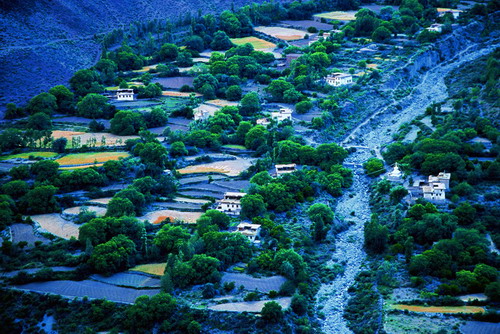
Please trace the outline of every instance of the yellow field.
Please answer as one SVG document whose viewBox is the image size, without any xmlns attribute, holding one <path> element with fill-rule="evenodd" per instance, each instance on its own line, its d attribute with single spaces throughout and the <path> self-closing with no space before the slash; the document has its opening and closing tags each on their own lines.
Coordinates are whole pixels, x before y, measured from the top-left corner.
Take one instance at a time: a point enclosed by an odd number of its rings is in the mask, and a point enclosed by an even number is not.
<svg viewBox="0 0 500 334">
<path fill-rule="evenodd" d="M 328 12 L 315 15 L 313 16 L 316 17 L 332 20 L 345 21 L 352 21 L 356 19 L 355 15 L 357 11 L 335 11 L 331 12 Z"/>
<path fill-rule="evenodd" d="M 190 97 L 190 94 L 193 94 L 189 92 L 167 91 L 163 91 L 162 94 L 163 96 L 180 97 Z M 198 93 L 194 93 L 196 97 L 200 97 L 203 96 L 202 94 Z"/>
<path fill-rule="evenodd" d="M 303 31 L 295 29 L 279 27 L 270 26 L 268 27 L 264 26 L 260 26 L 255 28 L 255 30 L 282 40 L 288 41 L 299 40 L 304 38 L 307 33 Z"/>
<path fill-rule="evenodd" d="M 9 155 L 0 157 L 0 160 L 17 159 L 15 158 L 24 159 L 29 159 L 30 156 L 36 157 L 47 158 L 52 158 L 58 155 L 57 153 L 53 152 L 26 152 L 24 153 Z"/>
<path fill-rule="evenodd" d="M 146 273 L 154 275 L 162 276 L 164 273 L 166 265 L 166 263 L 153 263 L 151 264 L 147 264 L 139 265 L 135 267 L 130 269 L 132 271 L 137 271 Z"/>
<path fill-rule="evenodd" d="M 266 49 L 275 48 L 276 44 L 260 39 L 256 37 L 250 36 L 251 37 L 235 38 L 231 39 L 232 42 L 237 45 L 242 45 L 248 43 L 249 43 L 256 49 Z"/>
<path fill-rule="evenodd" d="M 397 304 L 392 306 L 392 308 L 400 310 L 406 310 L 414 312 L 425 313 L 484 313 L 485 311 L 484 307 L 470 306 L 423 306 L 407 305 Z"/>
<path fill-rule="evenodd" d="M 124 158 L 130 156 L 129 152 L 89 152 L 91 153 L 86 153 L 70 154 L 63 157 L 54 161 L 58 162 L 61 166 L 70 165 L 94 164 L 94 162 L 101 163 L 101 164 L 107 161 L 112 160 L 119 160 L 119 158 Z"/>
<path fill-rule="evenodd" d="M 159 65 L 157 64 L 153 65 L 145 66 L 141 69 L 139 70 L 133 70 L 133 72 L 141 73 L 142 72 L 146 72 L 150 70 L 151 69 L 157 69 L 155 68 Z"/>
<path fill-rule="evenodd" d="M 86 145 L 91 140 L 95 139 L 95 146 L 102 146 L 102 137 L 106 138 L 105 139 L 105 146 L 111 146 L 124 145 L 126 140 L 140 138 L 137 136 L 120 136 L 109 133 L 90 133 L 71 131 L 57 130 L 52 132 L 53 139 L 64 138 L 68 139 L 67 147 L 71 149 L 72 139 L 74 137 L 80 137 L 80 145 Z"/>
</svg>

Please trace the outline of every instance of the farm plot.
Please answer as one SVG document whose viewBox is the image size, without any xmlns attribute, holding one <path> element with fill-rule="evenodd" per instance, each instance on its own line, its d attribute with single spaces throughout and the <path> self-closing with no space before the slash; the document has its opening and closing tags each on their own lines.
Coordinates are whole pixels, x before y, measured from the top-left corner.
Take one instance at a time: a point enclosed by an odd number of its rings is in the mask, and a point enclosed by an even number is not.
<svg viewBox="0 0 500 334">
<path fill-rule="evenodd" d="M 191 86 L 193 85 L 194 77 L 189 77 L 180 76 L 176 77 L 156 78 L 155 78 L 151 81 L 154 83 L 160 83 L 163 87 L 171 89 L 179 89 L 183 86 L 186 85 Z"/>
<path fill-rule="evenodd" d="M 41 158 L 52 158 L 58 155 L 58 153 L 52 152 L 26 152 L 24 153 L 15 154 L 4 156 L 0 156 L 0 161 L 3 161 L 13 159 L 20 159 Z"/>
<path fill-rule="evenodd" d="M 196 190 L 209 193 L 223 193 L 228 191 L 229 190 L 227 187 L 223 187 L 213 183 L 209 183 L 211 184 L 199 184 L 195 186 L 183 186 L 180 191 L 185 190 Z"/>
<path fill-rule="evenodd" d="M 53 123 L 66 123 L 81 124 L 86 125 L 90 124 L 93 120 L 88 118 L 75 116 L 66 116 L 64 117 L 57 117 L 53 118 Z M 96 121 L 97 121 L 104 124 L 103 125 L 107 128 L 109 128 L 110 124 L 110 120 L 102 119 L 96 119 Z"/>
<path fill-rule="evenodd" d="M 255 278 L 251 276 L 246 274 L 230 273 L 224 273 L 221 280 L 221 284 L 228 282 L 235 282 L 236 287 L 243 285 L 245 289 L 250 290 L 257 290 L 262 292 L 267 293 L 272 290 L 279 291 L 280 287 L 286 280 L 286 278 L 282 276 L 276 276 L 261 278 Z"/>
<path fill-rule="evenodd" d="M 56 213 L 50 214 L 32 215 L 31 218 L 34 222 L 39 224 L 42 229 L 52 234 L 65 239 L 69 239 L 72 237 L 78 238 L 79 230 L 79 225 L 73 223 L 62 218 L 60 214 Z"/>
<path fill-rule="evenodd" d="M 113 198 L 109 197 L 105 197 L 107 198 L 101 198 L 93 199 L 88 201 L 87 204 L 92 205 L 100 205 L 107 206 L 110 201 Z"/>
<path fill-rule="evenodd" d="M 34 233 L 33 226 L 26 224 L 14 224 L 10 226 L 12 237 L 12 243 L 16 244 L 23 241 L 28 243 L 28 245 L 34 245 L 35 241 L 40 241 L 43 243 L 47 243 L 50 241 L 43 237 L 38 236 Z"/>
<path fill-rule="evenodd" d="M 151 69 L 157 69 L 155 68 L 159 65 L 158 64 L 154 64 L 154 65 L 145 66 L 143 67 L 139 70 L 133 70 L 133 72 L 140 73 L 144 72 L 148 72 Z"/>
<path fill-rule="evenodd" d="M 253 159 L 248 159 L 237 157 L 237 159 L 233 160 L 220 161 L 198 165 L 193 166 L 189 166 L 178 170 L 179 173 L 184 175 L 188 174 L 209 173 L 218 173 L 225 174 L 229 176 L 238 176 L 242 172 L 249 168 L 252 164 Z"/>
<path fill-rule="evenodd" d="M 205 102 L 208 104 L 210 104 L 215 105 L 220 107 L 229 106 L 237 106 L 238 104 L 237 102 L 225 100 L 223 99 L 215 99 L 213 100 L 209 100 Z"/>
<path fill-rule="evenodd" d="M 465 325 L 460 328 L 460 333 L 467 334 L 498 334 L 500 331 L 499 329 L 500 325 L 497 323 L 493 323 L 473 321 L 468 321 Z"/>
<path fill-rule="evenodd" d="M 461 321 L 452 317 L 432 317 L 422 314 L 410 314 L 412 315 L 388 313 L 389 314 L 384 315 L 384 330 L 389 334 L 398 334 L 402 333 L 409 334 L 436 333 L 443 329 L 446 331 L 451 328 L 460 326 Z"/>
<path fill-rule="evenodd" d="M 322 19 L 342 21 L 352 21 L 356 19 L 355 15 L 357 11 L 331 11 L 333 12 L 328 12 L 314 15 L 314 18 L 318 18 L 318 20 Z"/>
<path fill-rule="evenodd" d="M 212 192 L 197 190 L 182 190 L 178 193 L 182 196 L 185 196 L 199 198 L 203 198 L 212 197 L 218 200 L 222 199 L 224 194 L 222 193 L 224 192 Z"/>
<path fill-rule="evenodd" d="M 403 310 L 407 310 L 412 312 L 423 313 L 484 313 L 485 311 L 484 307 L 470 306 L 424 306 L 410 305 L 397 304 L 390 306 L 394 309 Z"/>
<path fill-rule="evenodd" d="M 211 201 L 200 199 L 195 199 L 183 197 L 176 197 L 172 200 L 175 202 L 180 203 L 189 203 L 198 204 L 202 205 L 206 203 L 208 203 Z"/>
<path fill-rule="evenodd" d="M 164 273 L 166 266 L 166 261 L 165 263 L 161 263 L 143 264 L 130 269 L 129 271 L 136 271 L 158 276 L 162 276 Z"/>
<path fill-rule="evenodd" d="M 72 139 L 78 137 L 81 145 L 87 144 L 94 142 L 96 146 L 119 146 L 124 145 L 125 141 L 129 139 L 136 139 L 140 136 L 120 136 L 108 133 L 90 133 L 70 131 L 57 130 L 52 132 L 53 139 L 64 138 L 68 139 L 67 148 L 72 148 Z"/>
<path fill-rule="evenodd" d="M 209 179 L 209 176 L 195 176 L 191 177 L 184 177 L 179 180 L 180 185 L 188 184 L 205 183 L 207 183 Z M 226 178 L 225 176 L 219 175 L 212 175 L 211 178 L 213 180 L 221 180 Z"/>
<path fill-rule="evenodd" d="M 106 213 L 106 208 L 101 207 L 97 206 L 78 206 L 74 207 L 65 209 L 62 213 L 65 215 L 73 216 L 77 216 L 80 212 L 84 211 L 93 212 L 95 213 L 97 217 L 101 217 L 105 215 Z"/>
<path fill-rule="evenodd" d="M 227 180 L 223 181 L 219 181 L 215 182 L 212 183 L 228 190 L 229 191 L 238 191 L 247 189 L 250 185 L 250 182 L 245 180 Z"/>
<path fill-rule="evenodd" d="M 255 30 L 282 40 L 289 41 L 304 39 L 304 37 L 307 33 L 303 31 L 295 29 L 279 27 L 275 27 L 257 26 Z"/>
<path fill-rule="evenodd" d="M 111 100 L 110 103 L 114 105 L 117 109 L 123 110 L 128 109 L 134 109 L 147 108 L 149 109 L 154 107 L 161 106 L 162 102 L 160 99 L 138 99 L 140 100 L 128 101 L 123 101 Z"/>
<path fill-rule="evenodd" d="M 119 286 L 137 288 L 160 288 L 160 279 L 150 277 L 142 274 L 124 272 L 122 273 L 118 273 L 108 277 L 98 274 L 90 276 L 91 279 L 100 282 L 114 285 Z"/>
<path fill-rule="evenodd" d="M 324 23 L 316 21 L 310 20 L 301 20 L 297 21 L 290 20 L 286 21 L 281 21 L 280 23 L 288 25 L 292 27 L 296 27 L 301 29 L 305 29 L 305 30 L 310 27 L 313 27 L 319 30 L 323 30 L 328 31 L 332 29 L 334 27 L 330 24 Z"/>
<path fill-rule="evenodd" d="M 202 211 L 202 204 L 189 203 L 177 202 L 158 202 L 153 204 L 159 208 L 165 209 L 169 209 L 183 211 Z"/>
<path fill-rule="evenodd" d="M 80 298 L 87 297 L 91 299 L 107 299 L 114 302 L 132 304 L 137 297 L 144 295 L 152 296 L 159 293 L 161 289 L 143 289 L 139 290 L 130 288 L 119 287 L 104 283 L 90 280 L 78 281 L 64 281 L 55 281 L 31 283 L 23 285 L 16 286 L 17 289 L 42 293 L 47 293 L 60 295 L 64 297 L 73 298 L 75 297 Z"/>
<path fill-rule="evenodd" d="M 153 224 L 158 224 L 165 220 L 169 218 L 173 221 L 179 221 L 187 223 L 195 223 L 197 219 L 201 216 L 201 212 L 185 212 L 173 210 L 167 210 L 158 210 L 152 211 L 138 218 L 141 220 L 147 220 Z"/>
<path fill-rule="evenodd" d="M 166 90 L 167 91 L 163 91 L 162 94 L 163 96 L 178 97 L 190 97 L 192 93 L 194 96 L 199 97 L 203 96 L 202 94 L 198 93 L 186 92 L 182 92 Z"/>
<path fill-rule="evenodd" d="M 70 154 L 56 160 L 62 167 L 67 166 L 84 165 L 102 163 L 112 160 L 118 160 L 121 158 L 125 158 L 131 155 L 127 152 L 91 152 L 87 153 Z"/>
<path fill-rule="evenodd" d="M 241 312 L 260 313 L 265 303 L 271 301 L 275 301 L 282 306 L 283 310 L 289 308 L 291 301 L 291 297 L 285 297 L 283 298 L 277 298 L 273 300 L 267 300 L 248 302 L 227 303 L 216 305 L 210 306 L 207 308 L 214 311 L 233 312 Z"/>
<path fill-rule="evenodd" d="M 253 36 L 248 36 L 250 37 L 236 38 L 232 38 L 231 41 L 238 46 L 243 45 L 248 43 L 252 45 L 254 48 L 258 50 L 273 49 L 276 47 L 276 44 L 267 41 Z"/>
</svg>

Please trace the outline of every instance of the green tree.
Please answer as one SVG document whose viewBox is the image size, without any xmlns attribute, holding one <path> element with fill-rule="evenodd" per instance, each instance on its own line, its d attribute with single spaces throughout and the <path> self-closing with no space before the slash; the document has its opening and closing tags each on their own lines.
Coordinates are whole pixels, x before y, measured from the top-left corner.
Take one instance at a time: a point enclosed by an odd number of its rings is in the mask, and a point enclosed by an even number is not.
<svg viewBox="0 0 500 334">
<path fill-rule="evenodd" d="M 77 96 L 84 96 L 90 93 L 100 93 L 105 89 L 98 83 L 99 77 L 98 73 L 92 70 L 84 69 L 85 70 L 80 70 L 76 72 L 70 80 L 70 86 Z"/>
<path fill-rule="evenodd" d="M 321 203 L 316 203 L 314 204 L 308 208 L 307 213 L 312 222 L 320 222 L 326 225 L 333 223 L 334 215 L 334 213 L 329 206 L 326 205 Z"/>
<path fill-rule="evenodd" d="M 311 101 L 307 100 L 299 102 L 295 105 L 296 112 L 300 114 L 304 114 L 306 113 L 313 108 L 313 105 Z"/>
<path fill-rule="evenodd" d="M 190 236 L 189 232 L 185 228 L 178 226 L 173 226 L 166 223 L 160 230 L 155 237 L 154 244 L 165 254 L 174 253 L 178 253 L 182 245 L 183 245 L 189 240 Z"/>
<path fill-rule="evenodd" d="M 241 200 L 241 214 L 242 218 L 251 219 L 258 216 L 261 216 L 266 213 L 266 205 L 262 196 L 257 194 L 258 195 L 254 195 L 246 194 Z"/>
<path fill-rule="evenodd" d="M 179 141 L 175 141 L 177 142 L 173 142 L 170 147 L 169 153 L 172 157 L 176 157 L 183 156 L 188 154 L 188 152 L 183 142 Z"/>
<path fill-rule="evenodd" d="M 378 43 L 381 43 L 386 41 L 390 39 L 392 34 L 390 30 L 385 27 L 381 26 L 377 28 L 376 28 L 372 34 L 372 40 Z"/>
<path fill-rule="evenodd" d="M 271 95 L 274 101 L 281 102 L 284 100 L 284 93 L 289 90 L 293 90 L 294 86 L 290 83 L 286 81 L 279 79 L 271 82 L 271 83 L 267 88 L 266 86 L 266 91 Z"/>
<path fill-rule="evenodd" d="M 81 101 L 77 103 L 77 115 L 88 118 L 108 118 L 112 117 L 115 109 L 110 105 L 108 104 L 108 100 L 106 97 L 99 94 L 90 93 L 84 97 Z"/>
<path fill-rule="evenodd" d="M 111 217 L 134 216 L 135 216 L 135 209 L 134 205 L 129 199 L 125 198 L 112 198 L 108 204 L 106 214 L 106 216 Z"/>
<path fill-rule="evenodd" d="M 217 225 L 220 229 L 226 229 L 229 227 L 230 221 L 230 217 L 226 214 L 222 212 L 216 210 L 210 209 L 205 212 L 202 216 L 202 217 L 206 217 L 210 219 L 212 223 Z"/>
<path fill-rule="evenodd" d="M 59 208 L 55 195 L 57 191 L 56 187 L 49 185 L 36 187 L 28 192 L 23 199 L 24 205 L 26 208 L 26 212 L 30 214 L 39 214 L 57 212 Z"/>
<path fill-rule="evenodd" d="M 385 169 L 383 161 L 379 159 L 375 158 L 371 158 L 363 164 L 364 169 L 366 174 L 371 177 L 375 177 L 385 172 Z"/>
<path fill-rule="evenodd" d="M 191 53 L 187 51 L 183 51 L 179 53 L 176 59 L 176 62 L 179 67 L 189 67 L 193 65 L 194 64 Z"/>
<path fill-rule="evenodd" d="M 62 85 L 58 85 L 53 87 L 49 91 L 49 93 L 56 97 L 56 100 L 58 108 L 57 111 L 61 113 L 73 113 L 75 108 L 74 95 L 66 86 Z"/>
<path fill-rule="evenodd" d="M 140 129 L 145 127 L 145 122 L 143 116 L 139 113 L 131 111 L 118 111 L 111 120 L 111 125 L 110 129 L 111 133 L 119 135 L 132 135 L 137 134 Z"/>
<path fill-rule="evenodd" d="M 265 185 L 271 182 L 273 179 L 269 173 L 268 171 L 263 171 L 254 175 L 250 180 L 251 183 L 261 186 Z"/>
<path fill-rule="evenodd" d="M 267 144 L 268 131 L 261 125 L 257 125 L 248 131 L 248 132 L 245 137 L 245 146 L 249 149 L 255 150 L 256 149 L 263 145 Z"/>
<path fill-rule="evenodd" d="M 390 196 L 391 200 L 395 203 L 399 203 L 404 197 L 408 195 L 408 190 L 403 186 L 398 186 L 391 189 Z"/>
<path fill-rule="evenodd" d="M 1 188 L 4 193 L 15 199 L 17 199 L 25 195 L 30 189 L 29 185 L 24 181 L 20 180 L 14 180 L 3 184 Z"/>
<path fill-rule="evenodd" d="M 41 160 L 31 165 L 30 172 L 34 175 L 36 180 L 41 182 L 48 180 L 54 180 L 56 176 L 57 178 L 59 166 L 57 162 L 49 160 Z"/>
<path fill-rule="evenodd" d="M 115 237 L 103 244 L 98 245 L 95 247 L 89 260 L 89 264 L 97 271 L 106 274 L 110 274 L 121 270 L 128 269 L 133 263 L 133 261 L 136 251 L 135 243 L 125 236 L 121 234 Z"/>
<path fill-rule="evenodd" d="M 160 61 L 172 61 L 176 59 L 178 55 L 178 48 L 175 44 L 165 43 L 161 48 L 158 54 L 158 57 Z"/>
<path fill-rule="evenodd" d="M 49 93 L 45 92 L 35 96 L 30 100 L 26 109 L 30 114 L 43 113 L 48 115 L 52 115 L 58 108 L 57 104 L 57 100 L 55 96 Z"/>
<path fill-rule="evenodd" d="M 458 223 L 461 225 L 469 225 L 475 222 L 476 214 L 476 209 L 471 205 L 467 202 L 461 202 L 460 205 L 453 210 L 453 214 L 458 218 Z"/>
<path fill-rule="evenodd" d="M 66 149 L 67 143 L 67 139 L 63 137 L 57 139 L 52 142 L 52 148 L 55 152 L 60 153 L 64 153 Z"/>
<path fill-rule="evenodd" d="M 226 91 L 226 98 L 230 101 L 236 101 L 241 99 L 242 94 L 242 90 L 240 86 L 238 85 L 231 85 L 233 86 L 229 86 Z"/>
<path fill-rule="evenodd" d="M 255 92 L 252 92 L 245 94 L 241 100 L 240 105 L 240 113 L 244 116 L 249 116 L 254 114 L 260 111 L 261 109 L 261 105 L 260 103 L 258 94 Z"/>
<path fill-rule="evenodd" d="M 294 312 L 298 315 L 304 315 L 307 311 L 308 306 L 308 302 L 306 298 L 302 295 L 295 294 L 292 298 L 291 303 L 291 307 Z"/>
<path fill-rule="evenodd" d="M 380 224 L 373 219 L 365 225 L 365 229 L 364 233 L 365 237 L 365 247 L 367 251 L 376 254 L 381 254 L 386 250 L 389 232 L 387 227 Z"/>
<path fill-rule="evenodd" d="M 220 30 L 216 32 L 215 31 L 214 37 L 210 45 L 212 49 L 217 51 L 222 50 L 226 50 L 230 49 L 233 45 L 233 44 L 225 32 Z"/>
<path fill-rule="evenodd" d="M 283 313 L 281 305 L 274 301 L 271 301 L 266 303 L 265 302 L 264 306 L 261 311 L 261 315 L 264 320 L 271 323 L 279 322 L 281 321 L 283 317 Z"/>
<path fill-rule="evenodd" d="M 27 128 L 37 130 L 50 130 L 52 127 L 52 123 L 49 115 L 45 113 L 39 112 L 29 116 L 27 124 Z"/>
</svg>

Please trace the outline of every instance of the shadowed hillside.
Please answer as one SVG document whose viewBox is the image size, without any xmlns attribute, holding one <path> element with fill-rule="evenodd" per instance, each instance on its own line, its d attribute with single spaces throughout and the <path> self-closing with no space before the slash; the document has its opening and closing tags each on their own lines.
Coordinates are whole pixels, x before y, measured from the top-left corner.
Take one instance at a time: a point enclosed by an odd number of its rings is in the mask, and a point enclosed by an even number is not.
<svg viewBox="0 0 500 334">
<path fill-rule="evenodd" d="M 95 34 L 107 32 L 123 27 L 128 27 L 131 22 L 170 18 L 174 22 L 180 16 L 190 11 L 195 15 L 200 9 L 203 14 L 220 12 L 231 7 L 231 2 L 236 7 L 247 5 L 249 1 L 237 0 L 121 0 L 97 0 L 89 1 L 67 0 L 0 0 L 0 81 L 2 82 L 0 92 L 0 111 L 9 102 L 23 104 L 33 95 L 48 89 L 56 84 L 65 83 L 76 70 L 92 66 L 98 59 L 101 51 L 94 39 Z M 259 0 L 252 2 L 263 2 Z"/>
</svg>

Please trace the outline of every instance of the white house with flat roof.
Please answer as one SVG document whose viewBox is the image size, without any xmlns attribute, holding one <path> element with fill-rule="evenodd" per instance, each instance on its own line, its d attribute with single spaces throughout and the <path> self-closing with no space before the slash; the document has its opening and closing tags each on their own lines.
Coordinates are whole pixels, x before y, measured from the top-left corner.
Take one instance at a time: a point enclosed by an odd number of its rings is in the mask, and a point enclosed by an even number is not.
<svg viewBox="0 0 500 334">
<path fill-rule="evenodd" d="M 257 224 L 254 224 L 243 222 L 237 226 L 237 228 L 236 232 L 241 234 L 245 236 L 253 243 L 258 243 L 260 242 L 256 239 L 260 236 L 261 225 Z"/>
<path fill-rule="evenodd" d="M 226 192 L 223 199 L 220 200 L 216 208 L 219 211 L 227 214 L 228 215 L 239 216 L 241 212 L 241 200 L 247 193 L 235 192 Z"/>
<path fill-rule="evenodd" d="M 117 100 L 122 101 L 133 101 L 134 99 L 134 90 L 132 89 L 118 89 L 116 93 L 116 96 Z"/>
<path fill-rule="evenodd" d="M 208 120 L 209 118 L 214 116 L 215 112 L 216 111 L 212 110 L 199 109 L 195 111 L 193 117 L 195 121 L 199 120 L 204 121 Z"/>
<path fill-rule="evenodd" d="M 339 87 L 337 86 L 347 85 L 353 83 L 353 78 L 351 74 L 341 73 L 334 73 L 325 77 L 325 79 L 326 83 L 332 86 Z"/>
<path fill-rule="evenodd" d="M 271 112 L 271 118 L 277 121 L 277 122 L 281 122 L 285 120 L 292 120 L 292 110 L 288 108 L 280 108 L 278 112 Z"/>
<path fill-rule="evenodd" d="M 275 167 L 276 176 L 279 177 L 285 174 L 292 173 L 296 171 L 297 170 L 296 165 L 297 164 L 276 164 Z"/>
</svg>

